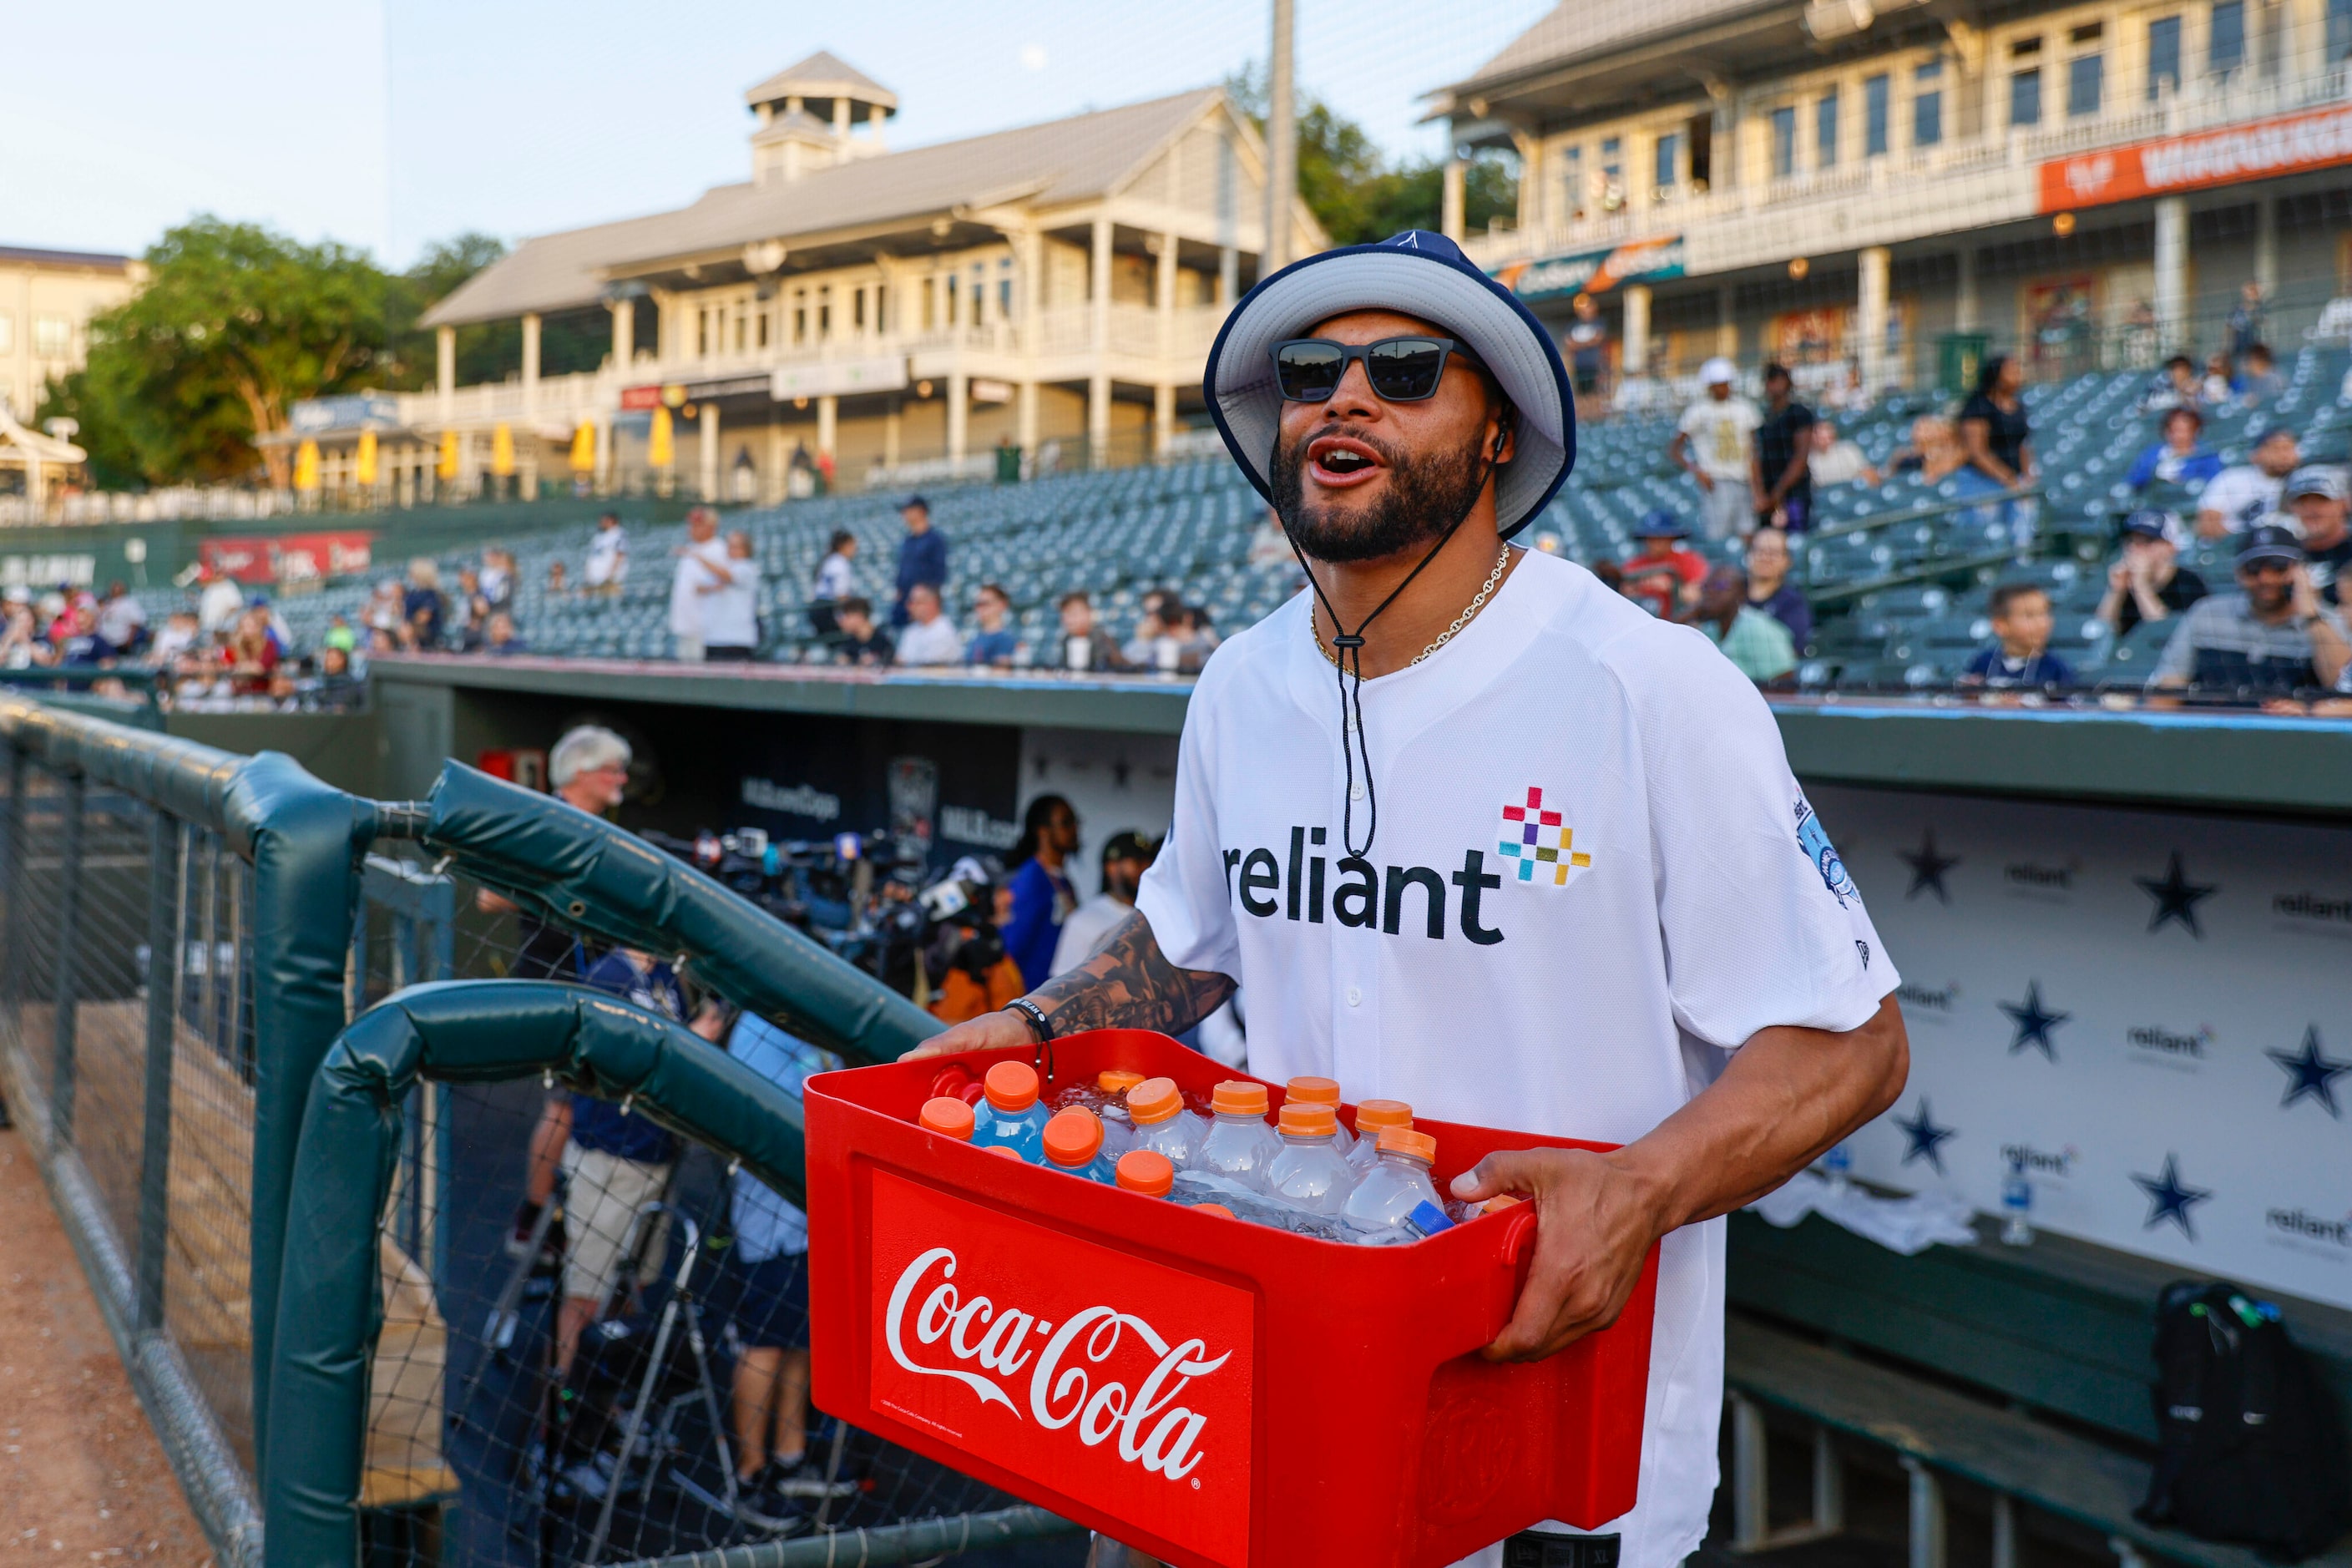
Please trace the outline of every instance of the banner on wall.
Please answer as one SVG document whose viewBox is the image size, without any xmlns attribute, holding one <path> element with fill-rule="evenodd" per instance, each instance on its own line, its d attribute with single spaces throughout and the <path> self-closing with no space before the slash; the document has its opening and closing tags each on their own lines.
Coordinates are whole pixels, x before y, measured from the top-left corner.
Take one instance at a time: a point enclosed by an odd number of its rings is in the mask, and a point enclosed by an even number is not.
<svg viewBox="0 0 2352 1568">
<path fill-rule="evenodd" d="M 2040 211 L 2049 213 L 2262 179 L 2352 162 L 2352 108 L 2339 106 L 2200 133 L 2166 138 L 2044 162 L 2040 170 Z"/>
<path fill-rule="evenodd" d="M 1494 275 L 1522 300 L 1541 300 L 1604 292 L 1619 284 L 1679 278 L 1685 274 L 1685 242 L 1678 234 L 1626 242 L 1619 246 L 1509 264 Z"/>
<path fill-rule="evenodd" d="M 1807 792 L 1851 868 L 1897 969 L 1912 1052 L 1911 1077 L 1897 1106 L 1853 1139 L 1857 1174 L 1898 1189 L 1949 1189 L 1992 1213 L 2012 1163 L 2032 1179 L 2035 1227 L 2345 1308 L 2352 1301 L 2352 830 L 1825 786 Z"/>
<path fill-rule="evenodd" d="M 215 538 L 199 542 L 199 561 L 213 574 L 253 584 L 310 583 L 367 572 L 372 566 L 373 534 L 362 531 L 290 535 L 272 538 Z"/>
</svg>

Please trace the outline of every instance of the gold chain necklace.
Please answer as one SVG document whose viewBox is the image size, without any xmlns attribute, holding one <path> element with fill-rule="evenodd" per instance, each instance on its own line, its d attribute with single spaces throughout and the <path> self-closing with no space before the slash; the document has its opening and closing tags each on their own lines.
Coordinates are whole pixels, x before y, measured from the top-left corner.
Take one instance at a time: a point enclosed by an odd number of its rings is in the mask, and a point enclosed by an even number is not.
<svg viewBox="0 0 2352 1568">
<path fill-rule="evenodd" d="M 1494 593 L 1509 564 L 1510 549 L 1507 542 L 1500 549 L 1496 564 L 1475 595 L 1448 626 L 1403 668 L 1409 668 L 1419 665 L 1445 646 L 1475 618 Z M 1339 664 L 1337 655 L 1327 646 L 1314 619 L 1313 608 L 1310 605 L 1309 618 L 1310 631 L 1319 653 L 1336 668 Z"/>
</svg>

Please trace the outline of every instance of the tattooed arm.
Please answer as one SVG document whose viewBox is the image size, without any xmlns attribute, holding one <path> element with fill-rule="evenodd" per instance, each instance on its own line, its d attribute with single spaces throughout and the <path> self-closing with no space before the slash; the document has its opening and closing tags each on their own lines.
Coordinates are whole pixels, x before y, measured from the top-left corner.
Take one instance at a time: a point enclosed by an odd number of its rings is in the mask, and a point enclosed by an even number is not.
<svg viewBox="0 0 2352 1568">
<path fill-rule="evenodd" d="M 1134 1026 L 1177 1035 L 1199 1023 L 1234 994 L 1236 983 L 1220 973 L 1184 970 L 1171 963 L 1161 952 L 1141 911 L 1131 911 L 1111 933 L 1103 950 L 1085 963 L 1046 982 L 1025 998 L 1045 1014 L 1057 1037 L 1087 1029 Z M 1018 1014 L 1002 1010 L 980 1016 L 924 1042 L 906 1056 L 919 1057 L 1033 1044 L 1031 1026 Z"/>
</svg>

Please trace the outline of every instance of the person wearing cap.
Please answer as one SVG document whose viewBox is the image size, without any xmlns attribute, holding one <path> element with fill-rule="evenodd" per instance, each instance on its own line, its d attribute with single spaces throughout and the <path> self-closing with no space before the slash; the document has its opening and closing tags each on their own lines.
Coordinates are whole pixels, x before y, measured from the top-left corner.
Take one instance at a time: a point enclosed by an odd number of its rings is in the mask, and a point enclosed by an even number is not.
<svg viewBox="0 0 2352 1568">
<path fill-rule="evenodd" d="M 1634 528 L 1637 551 L 1620 564 L 1619 591 L 1649 606 L 1653 614 L 1666 619 L 1677 619 L 1697 604 L 1700 585 L 1706 580 L 1709 567 L 1705 557 L 1685 547 L 1688 529 L 1672 512 L 1661 508 L 1650 510 Z"/>
<path fill-rule="evenodd" d="M 2184 405 L 2166 410 L 2160 423 L 2160 438 L 2138 455 L 2124 481 L 2136 492 L 2156 483 L 2180 485 L 2209 482 L 2224 471 L 2221 457 L 2200 444 L 2204 416 L 2193 405 Z"/>
<path fill-rule="evenodd" d="M 2352 482 L 2339 467 L 2313 464 L 2296 469 L 2283 488 L 2284 503 L 2301 533 L 2307 572 L 2323 602 L 2332 606 L 2341 605 L 2340 593 L 2348 566 L 2352 566 L 2352 528 L 2347 528 L 2347 514 L 2352 514 Z"/>
<path fill-rule="evenodd" d="M 2146 508 L 2132 514 L 2123 526 L 2120 555 L 2108 570 L 2108 585 L 2096 611 L 2097 618 L 2108 625 L 2119 639 L 2144 622 L 2162 621 L 2190 607 L 2211 591 L 2200 574 L 2179 565 L 2178 522 L 2168 512 Z"/>
<path fill-rule="evenodd" d="M 2260 523 L 2241 533 L 2235 570 L 2240 592 L 2210 595 L 2181 616 L 2149 681 L 2151 689 L 2188 689 L 2282 699 L 2304 689 L 2334 687 L 2352 658 L 2344 624 L 2321 602 L 2306 565 L 2302 543 L 2292 531 L 2280 523 Z"/>
<path fill-rule="evenodd" d="M 1100 892 L 1078 905 L 1063 921 L 1052 961 L 1051 973 L 1064 973 L 1092 957 L 1134 907 L 1138 887 L 1154 855 L 1151 844 L 1142 834 L 1131 829 L 1114 833 L 1102 847 Z"/>
<path fill-rule="evenodd" d="M 895 596 L 890 619 L 894 628 L 905 627 L 909 620 L 908 595 L 917 585 L 928 585 L 939 592 L 943 602 L 948 572 L 948 546 L 946 539 L 932 527 L 927 499 L 919 494 L 909 496 L 899 508 L 907 531 L 901 542 L 898 559 Z"/>
<path fill-rule="evenodd" d="M 2275 425 L 2262 432 L 2252 447 L 2251 461 L 2227 468 L 2208 483 L 2198 498 L 2196 529 L 2200 539 L 2218 539 L 2274 521 L 2284 483 L 2300 463 L 2299 439 L 2292 429 Z"/>
<path fill-rule="evenodd" d="M 1496 1153 L 1450 1184 L 1461 1201 L 1527 1194 L 1539 1219 L 1528 1282 L 1488 1358 L 1538 1360 L 1615 1321 L 1654 1244 L 1662 1248 L 1636 1508 L 1595 1530 L 1622 1568 L 1675 1568 L 1706 1532 L 1722 1394 L 1724 1214 L 1774 1188 L 1895 1100 L 1908 1070 L 1896 973 L 1832 844 L 1790 773 L 1775 722 L 1754 686 L 1698 632 L 1649 616 L 1575 563 L 1507 543 L 1548 507 L 1575 460 L 1572 394 L 1554 341 L 1526 308 L 1438 235 L 1416 231 L 1306 258 L 1262 280 L 1226 319 L 1203 374 L 1211 412 L 1236 463 L 1279 510 L 1311 589 L 1218 648 L 1194 688 L 1181 743 L 1172 826 L 1129 915 L 1093 959 L 993 1014 L 923 1044 L 918 1054 L 1024 1047 L 1097 1026 L 1188 1029 L 1241 988 L 1250 1000 L 1250 1069 L 1277 1081 L 1300 1074 L 1336 1079 L 1346 1099 L 1402 1098 L 1424 1117 L 1623 1145 L 1609 1154 L 1548 1149 Z M 1552 1522 L 1467 1558 L 1484 1568 L 1549 1552 L 1575 1533 Z"/>
<path fill-rule="evenodd" d="M 1667 448 L 1670 458 L 1690 474 L 1701 492 L 1701 530 L 1706 538 L 1719 540 L 1747 531 L 1762 504 L 1763 490 L 1754 468 L 1755 436 L 1764 418 L 1754 404 L 1736 390 L 1737 368 L 1729 359 L 1718 356 L 1705 361 L 1699 372 L 1704 394 L 1685 411 Z"/>
</svg>

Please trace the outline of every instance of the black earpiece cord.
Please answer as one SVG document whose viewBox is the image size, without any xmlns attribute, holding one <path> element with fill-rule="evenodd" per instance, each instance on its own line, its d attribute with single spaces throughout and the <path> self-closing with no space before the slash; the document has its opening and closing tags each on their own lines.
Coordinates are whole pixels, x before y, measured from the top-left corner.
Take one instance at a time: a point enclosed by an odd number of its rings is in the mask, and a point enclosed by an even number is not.
<svg viewBox="0 0 2352 1568">
<path fill-rule="evenodd" d="M 1499 468 L 1500 432 L 1494 444 L 1497 456 L 1490 457 L 1478 485 L 1472 489 L 1470 501 L 1404 579 L 1349 633 L 1284 519 L 1285 533 L 1315 595 L 1332 621 L 1336 632 L 1332 641 L 1343 729 L 1342 746 L 1347 794 L 1343 801 L 1342 845 L 1350 858 L 1367 858 L 1377 834 L 1377 795 L 1360 708 L 1360 654 L 1366 629 L 1395 601 L 1447 544 L 1470 515 Z M 1351 841 L 1355 762 L 1361 752 L 1368 813 L 1367 838 L 1360 849 Z M 1280 461 L 1280 439 L 1277 432 L 1275 462 Z M 1310 608 L 1310 636 L 1314 636 Z M 1349 683 L 1352 665 L 1353 687 Z"/>
</svg>

